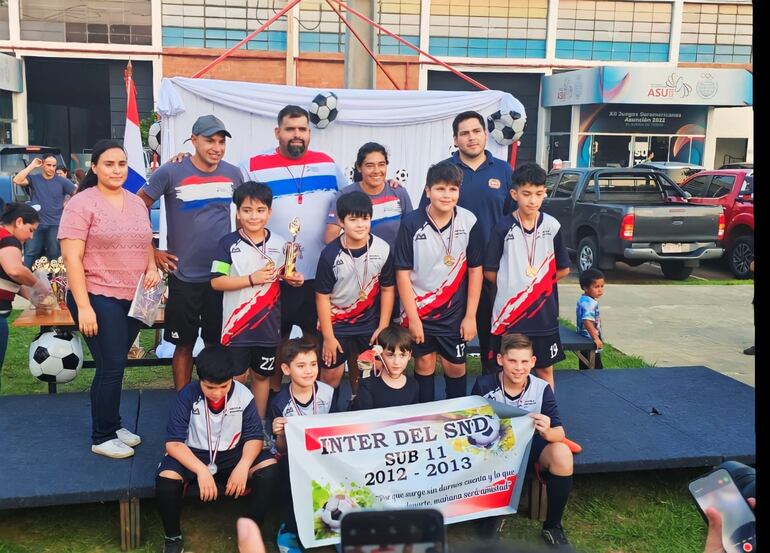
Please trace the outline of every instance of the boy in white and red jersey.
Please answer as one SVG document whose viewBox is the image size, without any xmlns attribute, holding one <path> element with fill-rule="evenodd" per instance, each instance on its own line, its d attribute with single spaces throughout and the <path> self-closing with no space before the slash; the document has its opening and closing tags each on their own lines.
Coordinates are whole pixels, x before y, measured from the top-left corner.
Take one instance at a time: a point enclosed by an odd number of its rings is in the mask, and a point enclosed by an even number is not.
<svg viewBox="0 0 770 553">
<path fill-rule="evenodd" d="M 434 377 L 437 352 L 441 359 L 444 371 L 447 399 L 466 396 L 466 342 L 476 336 L 476 315 L 482 283 L 483 240 L 477 218 L 468 210 L 457 206 L 462 180 L 462 171 L 451 162 L 442 162 L 430 167 L 427 174 L 425 192 L 430 202 L 427 207 L 404 215 L 396 243 L 394 262 L 399 296 L 402 304 L 403 326 L 407 327 L 414 340 L 415 377 L 420 385 L 420 402 L 434 401 Z"/>
<path fill-rule="evenodd" d="M 320 257 L 316 274 L 316 303 L 320 328 L 323 338 L 321 380 L 337 389 L 344 371 L 344 361 L 348 360 L 351 387 L 355 395 L 357 390 L 359 373 L 356 361 L 358 355 L 376 341 L 379 332 L 389 325 L 394 299 L 394 287 L 393 262 L 390 246 L 382 239 L 371 234 L 372 201 L 364 192 L 356 191 L 340 196 L 337 200 L 336 211 L 344 233 L 325 247 Z"/>
</svg>

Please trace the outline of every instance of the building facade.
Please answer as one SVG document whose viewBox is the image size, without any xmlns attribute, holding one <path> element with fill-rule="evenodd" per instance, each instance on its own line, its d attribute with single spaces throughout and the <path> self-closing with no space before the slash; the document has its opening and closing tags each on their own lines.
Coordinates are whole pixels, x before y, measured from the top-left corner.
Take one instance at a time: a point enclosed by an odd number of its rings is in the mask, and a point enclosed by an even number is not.
<svg viewBox="0 0 770 553">
<path fill-rule="evenodd" d="M 695 69 L 716 74 L 724 69 L 753 71 L 752 31 L 753 7 L 751 1 L 669 0 L 396 0 L 375 2 L 375 21 L 420 49 L 465 72 L 488 87 L 512 92 L 527 108 L 528 126 L 516 158 L 546 164 L 557 157 L 577 165 L 584 148 L 576 148 L 574 130 L 580 126 L 581 111 L 571 106 L 548 106 L 541 101 L 546 78 L 577 69 L 627 68 L 632 72 L 654 69 L 670 73 Z M 0 125 L 8 125 L 13 142 L 69 141 L 66 147 L 75 152 L 81 145 L 72 136 L 122 135 L 122 68 L 130 57 L 135 68 L 141 116 L 149 114 L 161 77 L 191 76 L 288 5 L 282 0 L 0 0 L 0 50 L 20 60 L 22 75 L 21 90 L 0 90 Z M 346 27 L 326 0 L 304 0 L 210 72 L 205 77 L 327 88 L 343 87 Z M 685 108 L 704 131 L 688 142 L 688 161 L 692 161 L 693 144 L 704 141 L 699 160 L 703 166 L 720 166 L 723 159 L 753 160 L 752 107 L 719 107 Z M 410 48 L 378 30 L 374 46 L 384 66 L 401 89 L 469 89 L 468 84 Z M 633 132 L 609 127 L 600 114 L 597 121 L 605 126 L 588 148 L 615 155 L 625 147 L 629 160 L 642 151 L 643 135 L 649 150 L 661 157 L 671 158 L 671 130 Z M 61 107 L 67 107 L 67 133 L 46 131 L 46 121 L 61 116 Z M 382 72 L 378 71 L 377 88 L 394 88 Z M 719 147 L 705 148 L 711 139 L 720 140 Z M 682 146 L 672 158 L 683 158 Z M 8 141 L 7 133 L 0 133 L 0 140 Z M 81 92 L 85 85 L 93 94 Z"/>
</svg>

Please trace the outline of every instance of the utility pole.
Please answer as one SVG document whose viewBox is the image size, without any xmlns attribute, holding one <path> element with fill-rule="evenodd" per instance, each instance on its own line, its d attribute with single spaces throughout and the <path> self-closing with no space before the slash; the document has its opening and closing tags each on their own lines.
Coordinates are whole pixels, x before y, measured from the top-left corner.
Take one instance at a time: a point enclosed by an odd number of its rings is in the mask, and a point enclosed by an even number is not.
<svg viewBox="0 0 770 553">
<path fill-rule="evenodd" d="M 376 67 L 375 62 L 350 31 L 346 29 L 346 43 L 344 65 L 345 69 L 344 88 L 365 89 L 376 89 Z M 376 29 L 364 21 L 348 13 L 346 17 L 348 22 L 373 52 L 377 53 L 378 49 L 376 41 Z M 360 12 L 371 20 L 376 22 L 376 7 L 375 0 L 348 0 L 347 4 L 352 8 Z"/>
</svg>

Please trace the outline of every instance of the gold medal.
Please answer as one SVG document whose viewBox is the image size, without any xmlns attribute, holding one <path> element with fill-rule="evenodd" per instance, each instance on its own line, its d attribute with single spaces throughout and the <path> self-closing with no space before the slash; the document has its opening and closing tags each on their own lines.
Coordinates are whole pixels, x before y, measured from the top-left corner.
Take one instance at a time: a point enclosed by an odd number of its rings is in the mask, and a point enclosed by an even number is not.
<svg viewBox="0 0 770 553">
<path fill-rule="evenodd" d="M 451 255 L 445 255 L 444 258 L 444 264 L 449 267 L 453 266 L 455 262 L 455 258 Z"/>
<path fill-rule="evenodd" d="M 361 289 L 362 290 L 359 290 L 358 296 L 359 300 L 364 300 L 367 298 L 367 294 L 365 290 Z"/>
<path fill-rule="evenodd" d="M 537 271 L 534 266 L 529 265 L 526 271 L 528 277 L 534 277 L 537 275 Z"/>
<path fill-rule="evenodd" d="M 274 271 L 275 266 L 274 262 L 271 260 L 270 260 L 266 263 L 265 268 L 272 271 L 273 269 Z"/>
</svg>

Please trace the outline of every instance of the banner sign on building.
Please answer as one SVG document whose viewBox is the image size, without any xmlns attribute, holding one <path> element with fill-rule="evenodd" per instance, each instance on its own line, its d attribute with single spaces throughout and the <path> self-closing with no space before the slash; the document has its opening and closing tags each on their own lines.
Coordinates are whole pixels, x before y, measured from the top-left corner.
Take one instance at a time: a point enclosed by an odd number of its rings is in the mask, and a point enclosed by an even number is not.
<svg viewBox="0 0 770 553">
<path fill-rule="evenodd" d="M 524 479 L 518 476 L 526 468 L 530 442 L 534 432 L 533 421 L 524 411 L 485 400 L 479 395 L 410 406 L 407 412 L 401 407 L 306 417 L 289 417 L 285 429 L 288 447 L 292 494 L 300 539 L 306 548 L 339 543 L 340 518 L 347 512 L 358 509 L 435 508 L 441 510 L 447 524 L 489 516 L 516 513 Z"/>
<path fill-rule="evenodd" d="M 637 133 L 652 134 L 683 135 L 705 135 L 707 115 L 707 108 L 699 106 L 668 106 L 637 104 L 598 104 L 600 105 L 581 106 L 580 111 L 580 133 L 610 133 L 633 134 Z"/>
<path fill-rule="evenodd" d="M 753 105 L 753 74 L 745 69 L 659 67 L 623 67 L 609 66 L 558 73 L 543 78 L 542 106 L 547 107 L 596 103 L 615 104 L 637 104 L 723 106 L 740 106 Z"/>
</svg>

